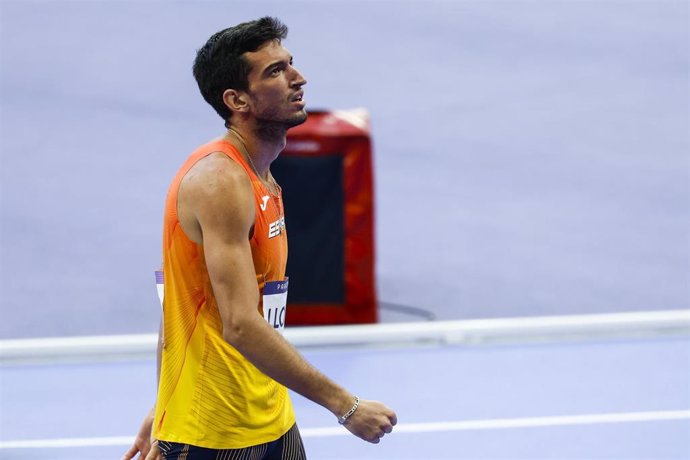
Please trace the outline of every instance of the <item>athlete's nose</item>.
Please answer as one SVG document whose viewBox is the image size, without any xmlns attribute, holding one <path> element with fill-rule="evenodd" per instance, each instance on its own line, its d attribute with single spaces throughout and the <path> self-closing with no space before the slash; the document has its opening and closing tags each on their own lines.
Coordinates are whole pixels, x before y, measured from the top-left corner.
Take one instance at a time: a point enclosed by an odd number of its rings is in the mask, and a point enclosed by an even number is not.
<svg viewBox="0 0 690 460">
<path fill-rule="evenodd" d="M 300 87 L 308 83 L 307 82 L 306 80 L 298 69 L 294 67 L 292 67 L 294 74 L 292 82 L 292 86 L 296 87 Z"/>
</svg>

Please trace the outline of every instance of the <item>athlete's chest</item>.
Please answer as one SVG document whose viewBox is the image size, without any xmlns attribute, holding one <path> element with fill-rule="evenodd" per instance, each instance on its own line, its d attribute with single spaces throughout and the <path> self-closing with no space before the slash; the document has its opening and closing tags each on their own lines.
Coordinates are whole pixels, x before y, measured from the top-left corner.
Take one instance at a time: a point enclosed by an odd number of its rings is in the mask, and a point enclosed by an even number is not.
<svg viewBox="0 0 690 460">
<path fill-rule="evenodd" d="M 262 273 L 273 279 L 282 279 L 287 261 L 287 234 L 282 196 L 262 193 L 261 189 L 255 189 L 255 197 L 256 215 L 253 234 L 251 239 L 252 253 L 257 273 Z"/>
</svg>

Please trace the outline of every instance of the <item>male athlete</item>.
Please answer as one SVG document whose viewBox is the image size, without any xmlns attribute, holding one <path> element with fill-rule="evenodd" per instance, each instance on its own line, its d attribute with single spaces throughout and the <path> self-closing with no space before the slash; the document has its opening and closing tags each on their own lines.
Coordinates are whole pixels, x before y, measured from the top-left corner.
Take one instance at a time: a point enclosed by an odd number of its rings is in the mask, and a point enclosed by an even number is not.
<svg viewBox="0 0 690 460">
<path fill-rule="evenodd" d="M 193 70 L 203 97 L 225 121 L 226 134 L 198 148 L 183 165 L 172 182 L 166 201 L 163 232 L 164 310 L 159 343 L 159 386 L 156 404 L 142 424 L 137 439 L 122 459 L 131 459 L 139 452 L 148 459 L 234 459 L 297 460 L 306 458 L 287 387 L 330 410 L 349 431 L 368 442 L 376 443 L 397 424 L 395 412 L 378 402 L 359 399 L 312 367 L 282 336 L 280 323 L 274 320 L 286 304 L 288 283 L 285 277 L 287 246 L 281 190 L 268 169 L 286 144 L 286 131 L 307 119 L 303 97 L 306 80 L 293 65 L 292 57 L 280 42 L 287 36 L 287 27 L 274 18 L 266 17 L 217 32 L 198 52 Z"/>
</svg>

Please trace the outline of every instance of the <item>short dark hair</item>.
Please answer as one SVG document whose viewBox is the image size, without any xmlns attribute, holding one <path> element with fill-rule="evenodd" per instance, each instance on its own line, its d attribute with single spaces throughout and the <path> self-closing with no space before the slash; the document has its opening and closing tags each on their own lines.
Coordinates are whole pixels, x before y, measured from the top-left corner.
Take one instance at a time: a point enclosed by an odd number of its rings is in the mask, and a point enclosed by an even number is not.
<svg viewBox="0 0 690 460">
<path fill-rule="evenodd" d="M 203 97 L 226 122 L 232 116 L 232 112 L 225 104 L 223 100 L 223 94 L 226 89 L 233 89 L 244 91 L 248 90 L 248 76 L 251 70 L 251 66 L 242 55 L 246 52 L 255 51 L 265 43 L 274 40 L 281 41 L 287 37 L 288 29 L 279 19 L 267 16 L 256 20 L 243 23 L 220 31 L 211 36 L 204 46 L 198 50 L 193 67 L 193 73 Z"/>
</svg>

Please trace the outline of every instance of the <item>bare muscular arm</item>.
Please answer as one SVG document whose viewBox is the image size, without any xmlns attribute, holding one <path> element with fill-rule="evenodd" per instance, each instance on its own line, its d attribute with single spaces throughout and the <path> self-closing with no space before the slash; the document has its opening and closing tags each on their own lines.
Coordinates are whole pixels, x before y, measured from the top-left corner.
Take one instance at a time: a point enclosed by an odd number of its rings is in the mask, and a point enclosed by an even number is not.
<svg viewBox="0 0 690 460">
<path fill-rule="evenodd" d="M 255 218 L 254 197 L 250 181 L 242 168 L 222 154 L 212 154 L 197 163 L 182 182 L 178 199 L 178 213 L 183 230 L 194 241 L 203 244 L 207 267 L 222 320 L 224 338 L 260 370 L 285 386 L 330 410 L 334 415 L 339 416 L 348 411 L 354 402 L 352 394 L 325 376 L 307 362 L 298 351 L 268 324 L 258 312 L 259 294 L 248 236 Z M 390 432 L 396 421 L 395 413 L 382 404 L 374 401 L 363 401 L 345 426 L 356 435 L 370 442 L 377 442 L 384 433 Z"/>
</svg>

